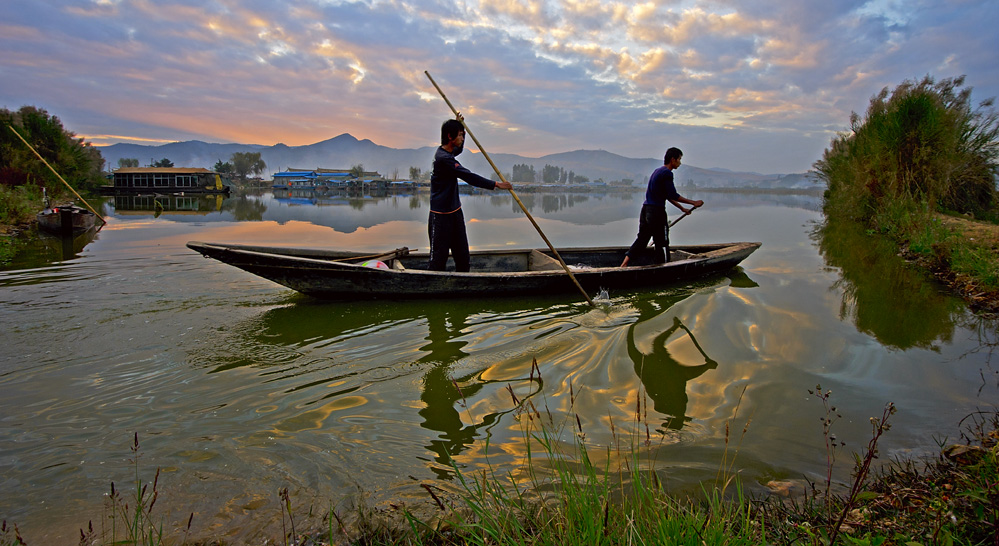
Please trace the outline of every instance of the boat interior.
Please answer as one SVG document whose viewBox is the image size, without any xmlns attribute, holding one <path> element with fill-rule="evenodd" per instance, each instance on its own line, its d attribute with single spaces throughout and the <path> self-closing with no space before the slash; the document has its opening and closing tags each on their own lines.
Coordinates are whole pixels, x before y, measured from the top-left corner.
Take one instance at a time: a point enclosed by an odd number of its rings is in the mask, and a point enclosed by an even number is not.
<svg viewBox="0 0 999 546">
<path fill-rule="evenodd" d="M 381 262 L 390 269 L 427 271 L 429 256 L 427 252 L 413 252 L 404 247 L 378 254 L 320 249 L 269 247 L 245 245 L 220 245 L 198 242 L 188 242 L 189 247 L 203 253 L 209 248 L 214 252 L 260 254 L 275 256 L 286 256 L 359 265 L 369 262 Z M 511 249 L 505 250 L 472 251 L 470 258 L 471 271 L 478 273 L 513 273 L 562 271 L 562 266 L 549 249 Z M 589 248 L 567 248 L 559 250 L 559 255 L 571 271 L 584 271 L 590 269 L 620 267 L 628 247 L 593 247 Z M 718 250 L 722 245 L 697 245 L 671 249 L 670 262 L 677 262 L 699 257 L 701 254 Z M 629 265 L 636 266 L 652 265 L 654 261 L 654 250 L 649 248 L 638 256 L 632 256 Z M 448 271 L 454 271 L 453 260 L 448 258 Z"/>
</svg>

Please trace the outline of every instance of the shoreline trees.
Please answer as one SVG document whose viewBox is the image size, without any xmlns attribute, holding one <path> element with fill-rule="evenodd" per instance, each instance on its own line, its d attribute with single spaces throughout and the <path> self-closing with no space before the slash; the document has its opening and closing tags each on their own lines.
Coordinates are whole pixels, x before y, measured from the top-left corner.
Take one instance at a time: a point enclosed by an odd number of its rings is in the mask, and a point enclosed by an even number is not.
<svg viewBox="0 0 999 546">
<path fill-rule="evenodd" d="M 64 179 L 78 189 L 92 188 L 104 183 L 103 170 L 105 161 L 97 148 L 64 128 L 58 117 L 49 115 L 47 111 L 31 106 L 24 106 L 17 111 L 0 109 L 0 166 L 0 185 L 10 188 L 29 184 L 46 185 L 50 192 L 61 192 L 61 183 L 51 183 L 54 178 L 51 172 L 17 137 L 10 128 L 15 129 Z"/>
</svg>

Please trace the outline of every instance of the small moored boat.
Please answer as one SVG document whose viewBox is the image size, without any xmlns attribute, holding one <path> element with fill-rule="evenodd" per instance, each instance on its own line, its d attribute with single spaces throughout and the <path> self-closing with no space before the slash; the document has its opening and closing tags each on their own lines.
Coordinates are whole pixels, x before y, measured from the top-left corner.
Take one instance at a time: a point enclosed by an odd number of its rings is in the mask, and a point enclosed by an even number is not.
<svg viewBox="0 0 999 546">
<path fill-rule="evenodd" d="M 405 248 L 377 255 L 345 251 L 189 242 L 188 247 L 202 254 L 314 297 L 340 300 L 481 297 L 503 297 L 574 292 L 578 289 L 548 249 L 475 251 L 471 253 L 471 273 L 428 271 L 428 253 L 411 253 Z M 629 267 L 619 267 L 628 247 L 566 248 L 557 251 L 587 293 L 596 293 L 602 289 L 635 289 L 679 283 L 733 268 L 762 245 L 756 241 L 671 247 L 671 261 L 664 264 L 651 264 L 651 255 L 634 257 Z"/>
<path fill-rule="evenodd" d="M 94 228 L 97 217 L 91 210 L 71 204 L 47 207 L 36 215 L 39 228 L 52 234 L 63 236 L 75 236 Z"/>
</svg>

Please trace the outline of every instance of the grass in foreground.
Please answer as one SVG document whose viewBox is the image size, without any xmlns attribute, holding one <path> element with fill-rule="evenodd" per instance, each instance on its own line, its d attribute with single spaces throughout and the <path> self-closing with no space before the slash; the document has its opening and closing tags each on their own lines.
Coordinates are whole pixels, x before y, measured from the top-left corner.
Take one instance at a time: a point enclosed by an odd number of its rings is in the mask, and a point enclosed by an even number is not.
<svg viewBox="0 0 999 546">
<path fill-rule="evenodd" d="M 702 496 L 681 498 L 669 494 L 649 454 L 649 439 L 626 446 L 616 468 L 608 462 L 597 464 L 586 447 L 584 434 L 568 415 L 557 424 L 546 409 L 539 412 L 530 401 L 521 404 L 526 441 L 542 451 L 537 461 L 528 452 L 520 478 L 486 471 L 473 475 L 458 473 L 464 490 L 458 498 L 447 500 L 426 488 L 442 511 L 439 519 L 419 519 L 404 510 L 402 523 L 373 525 L 369 519 L 363 528 L 347 533 L 338 514 L 330 513 L 339 525 L 309 539 L 318 544 L 378 544 L 465 545 L 574 544 L 620 545 L 643 544 L 729 544 L 850 545 L 995 544 L 999 537 L 999 413 L 979 413 L 964 427 L 963 444 L 946 447 L 935 461 L 893 461 L 878 470 L 878 442 L 888 431 L 895 406 L 889 403 L 880 417 L 871 417 L 872 433 L 864 453 L 854 454 L 854 477 L 845 493 L 830 493 L 836 450 L 845 444 L 838 443 L 832 430 L 839 413 L 830 403 L 830 392 L 818 388 L 810 393 L 822 400 L 825 411 L 823 426 L 830 472 L 824 485 L 813 485 L 805 497 L 750 499 L 744 494 L 733 462 L 739 448 L 730 446 L 728 435 L 716 482 L 705 484 Z M 643 437 L 640 403 L 631 437 Z M 574 430 L 574 441 L 568 450 L 560 440 L 567 427 Z"/>
<path fill-rule="evenodd" d="M 760 505 L 765 519 L 771 523 L 771 544 L 829 544 L 821 530 L 830 522 L 826 514 L 831 510 L 845 510 L 837 543 L 867 545 L 889 544 L 910 546 L 936 544 L 999 545 L 999 446 L 999 412 L 970 414 L 962 436 L 963 443 L 944 447 L 936 459 L 920 461 L 894 460 L 861 484 L 862 488 L 852 504 L 847 496 L 834 496 L 824 499 L 814 496 L 795 502 L 781 503 L 770 500 Z"/>
</svg>

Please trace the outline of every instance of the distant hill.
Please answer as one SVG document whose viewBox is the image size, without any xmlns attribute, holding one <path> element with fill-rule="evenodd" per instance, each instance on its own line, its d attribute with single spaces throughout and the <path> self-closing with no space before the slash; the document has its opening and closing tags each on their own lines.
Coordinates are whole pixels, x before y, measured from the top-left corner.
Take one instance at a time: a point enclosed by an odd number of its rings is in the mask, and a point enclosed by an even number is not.
<svg viewBox="0 0 999 546">
<path fill-rule="evenodd" d="M 303 146 L 205 143 L 200 141 L 178 142 L 155 146 L 128 144 L 116 144 L 99 149 L 110 168 L 116 168 L 119 158 L 135 158 L 144 166 L 166 157 L 178 167 L 202 167 L 211 169 L 218 160 L 228 161 L 234 152 L 259 152 L 268 169 L 262 176 L 269 178 L 273 173 L 292 168 L 312 169 L 316 168 L 347 169 L 360 164 L 368 171 L 377 171 L 388 178 L 408 178 L 410 167 L 416 167 L 425 172 L 429 172 L 436 147 L 425 147 L 417 149 L 398 149 L 381 146 L 369 140 L 359 140 L 347 133 L 327 140 Z M 539 176 L 546 165 L 557 166 L 594 181 L 601 180 L 608 183 L 631 179 L 634 185 L 643 187 L 653 170 L 662 165 L 662 159 L 642 159 L 628 158 L 602 150 L 578 150 L 532 158 L 511 154 L 490 154 L 493 160 L 506 176 L 516 164 L 532 165 Z M 707 169 L 684 165 L 676 174 L 677 185 L 681 187 L 692 184 L 698 187 L 757 188 L 802 188 L 821 187 L 808 173 L 784 174 L 766 174 L 735 172 L 724 169 Z M 460 158 L 464 166 L 489 178 L 493 170 L 481 155 L 467 150 Z"/>
</svg>

